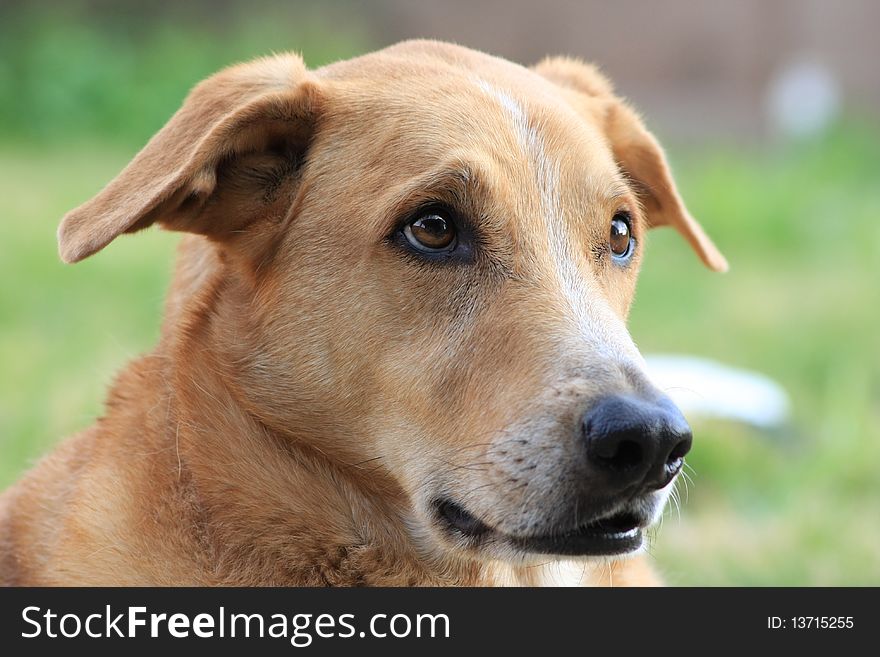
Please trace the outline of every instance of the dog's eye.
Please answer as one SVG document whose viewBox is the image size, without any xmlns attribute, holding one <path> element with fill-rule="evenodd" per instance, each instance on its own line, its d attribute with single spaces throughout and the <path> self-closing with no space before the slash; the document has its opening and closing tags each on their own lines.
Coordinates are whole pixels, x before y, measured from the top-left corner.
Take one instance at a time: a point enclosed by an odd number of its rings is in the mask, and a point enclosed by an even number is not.
<svg viewBox="0 0 880 657">
<path fill-rule="evenodd" d="M 430 210 L 411 221 L 404 227 L 403 234 L 411 245 L 421 251 L 432 253 L 450 251 L 455 247 L 457 240 L 457 232 L 453 221 L 441 211 L 435 210 Z"/>
<path fill-rule="evenodd" d="M 631 222 L 629 214 L 625 212 L 618 212 L 613 217 L 611 223 L 609 243 L 612 254 L 616 259 L 623 260 L 627 259 L 631 254 L 633 247 L 633 239 L 631 233 Z"/>
</svg>

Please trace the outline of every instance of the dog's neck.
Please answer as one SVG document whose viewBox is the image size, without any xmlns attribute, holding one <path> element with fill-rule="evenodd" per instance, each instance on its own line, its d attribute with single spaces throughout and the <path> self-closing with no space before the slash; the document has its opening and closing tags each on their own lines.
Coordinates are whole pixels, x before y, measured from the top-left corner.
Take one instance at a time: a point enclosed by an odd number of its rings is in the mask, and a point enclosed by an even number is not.
<svg viewBox="0 0 880 657">
<path fill-rule="evenodd" d="M 179 490 L 174 494 L 189 501 L 186 527 L 198 530 L 198 540 L 193 541 L 209 579 L 231 584 L 320 585 L 395 585 L 474 584 L 481 580 L 484 568 L 472 563 L 441 563 L 421 555 L 407 532 L 407 506 L 404 493 L 370 463 L 361 465 L 341 461 L 312 439 L 297 439 L 296 432 L 279 432 L 255 415 L 243 401 L 238 381 L 230 378 L 228 332 L 214 330 L 217 323 L 226 326 L 235 319 L 223 307 L 218 263 L 210 254 L 190 250 L 182 260 L 168 302 L 162 340 L 156 352 L 162 370 L 158 377 L 163 403 L 165 454 L 169 485 Z"/>
</svg>

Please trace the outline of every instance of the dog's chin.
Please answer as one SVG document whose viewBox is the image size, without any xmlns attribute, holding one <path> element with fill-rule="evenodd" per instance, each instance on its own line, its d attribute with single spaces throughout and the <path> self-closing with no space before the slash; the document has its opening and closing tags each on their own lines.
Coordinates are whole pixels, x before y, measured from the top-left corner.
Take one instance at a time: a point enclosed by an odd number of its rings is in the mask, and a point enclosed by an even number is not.
<svg viewBox="0 0 880 657">
<path fill-rule="evenodd" d="M 448 539 L 471 552 L 482 553 L 490 557 L 526 561 L 531 557 L 619 557 L 638 552 L 644 545 L 646 531 L 658 517 L 658 501 L 648 499 L 624 505 L 611 512 L 596 515 L 572 527 L 521 534 L 506 533 L 483 522 L 459 504 L 449 499 L 441 499 L 434 502 L 435 522 Z"/>
</svg>

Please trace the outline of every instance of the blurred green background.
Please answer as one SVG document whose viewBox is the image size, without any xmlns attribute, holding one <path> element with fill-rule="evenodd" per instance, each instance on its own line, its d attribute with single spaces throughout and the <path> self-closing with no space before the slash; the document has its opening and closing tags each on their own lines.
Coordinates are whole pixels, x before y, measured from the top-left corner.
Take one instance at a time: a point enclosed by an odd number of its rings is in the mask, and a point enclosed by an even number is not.
<svg viewBox="0 0 880 657">
<path fill-rule="evenodd" d="M 693 480 L 680 513 L 668 512 L 653 551 L 671 585 L 880 585 L 880 208 L 880 129 L 875 112 L 847 105 L 812 134 L 791 138 L 747 137 L 691 140 L 662 133 L 683 195 L 732 263 L 731 273 L 721 276 L 704 271 L 681 240 L 666 230 L 652 234 L 630 327 L 642 351 L 696 354 L 765 373 L 783 384 L 794 404 L 789 426 L 768 434 L 732 422 L 697 422 L 695 447 L 689 458 Z M 177 236 L 156 230 L 121 239 L 96 257 L 70 268 L 58 262 L 54 235 L 59 218 L 109 181 L 172 113 L 193 84 L 224 65 L 274 51 L 299 50 L 311 67 L 383 46 L 389 36 L 348 7 L 270 3 L 50 3 L 5 3 L 0 10 L 0 483 L 3 488 L 62 437 L 90 424 L 99 413 L 107 386 L 124 363 L 156 342 Z"/>
</svg>

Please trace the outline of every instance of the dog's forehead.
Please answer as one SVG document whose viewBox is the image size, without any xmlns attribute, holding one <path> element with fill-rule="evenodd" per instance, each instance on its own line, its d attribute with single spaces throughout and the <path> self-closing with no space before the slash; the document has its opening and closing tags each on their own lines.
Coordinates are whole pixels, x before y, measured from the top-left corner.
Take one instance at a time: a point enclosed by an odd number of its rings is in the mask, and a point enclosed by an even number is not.
<svg viewBox="0 0 880 657">
<path fill-rule="evenodd" d="M 394 159 L 398 174 L 407 174 L 401 167 L 427 165 L 457 156 L 464 160 L 470 155 L 498 165 L 497 170 L 537 178 L 539 183 L 553 182 L 554 193 L 561 194 L 566 189 L 591 190 L 594 196 L 618 196 L 626 185 L 600 126 L 594 125 L 590 117 L 576 111 L 566 98 L 564 90 L 535 72 L 512 62 L 454 45 L 427 41 L 412 41 L 317 71 L 339 91 L 337 110 L 346 116 L 343 121 L 369 137 L 373 148 L 383 145 L 383 153 L 397 156 L 418 153 L 421 157 Z"/>
<path fill-rule="evenodd" d="M 462 131 L 467 131 L 487 113 L 496 120 L 507 116 L 514 103 L 529 114 L 553 116 L 558 120 L 568 119 L 574 125 L 587 123 L 586 118 L 576 116 L 556 85 L 531 70 L 503 59 L 449 44 L 417 41 L 404 43 L 354 59 L 337 63 L 316 72 L 321 77 L 342 83 L 348 92 L 345 99 L 358 105 L 384 108 L 391 118 L 400 119 L 404 113 L 411 118 L 426 118 L 440 123 L 446 130 L 455 130 L 456 122 Z M 481 110 L 481 114 L 473 114 L 474 110 Z"/>
</svg>

